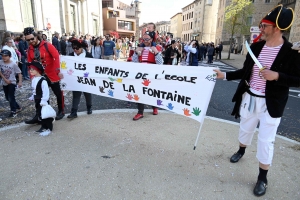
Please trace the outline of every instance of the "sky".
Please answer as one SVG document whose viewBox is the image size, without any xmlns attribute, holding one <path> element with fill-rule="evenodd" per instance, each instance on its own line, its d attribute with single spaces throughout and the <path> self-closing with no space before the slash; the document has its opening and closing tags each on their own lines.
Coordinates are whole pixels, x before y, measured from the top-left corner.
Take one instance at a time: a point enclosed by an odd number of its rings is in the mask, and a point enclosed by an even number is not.
<svg viewBox="0 0 300 200">
<path fill-rule="evenodd" d="M 141 3 L 141 16 L 140 20 L 139 25 L 142 25 L 144 23 L 153 22 L 155 23 L 159 21 L 170 21 L 170 18 L 179 12 L 182 12 L 181 8 L 182 8 L 193 2 L 195 0 L 139 0 Z M 131 4 L 132 0 L 120 0 L 120 1 L 129 5 Z"/>
</svg>

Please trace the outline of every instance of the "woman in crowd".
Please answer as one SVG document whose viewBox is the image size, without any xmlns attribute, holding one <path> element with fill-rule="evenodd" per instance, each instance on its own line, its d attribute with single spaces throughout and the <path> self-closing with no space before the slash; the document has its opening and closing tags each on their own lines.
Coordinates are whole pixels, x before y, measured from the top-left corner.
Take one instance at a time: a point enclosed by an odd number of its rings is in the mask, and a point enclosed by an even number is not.
<svg viewBox="0 0 300 200">
<path fill-rule="evenodd" d="M 179 55 L 179 52 L 177 48 L 177 44 L 175 40 L 173 40 L 172 39 L 171 44 L 167 50 L 165 52 L 164 64 L 169 65 L 177 65 L 177 55 Z M 175 61 L 173 60 L 176 59 Z"/>
<path fill-rule="evenodd" d="M 127 51 L 128 45 L 125 39 L 123 37 L 122 39 L 122 53 L 124 58 L 127 58 Z"/>
<path fill-rule="evenodd" d="M 120 54 L 122 47 L 122 43 L 121 39 L 117 39 L 116 46 L 116 50 L 117 56 L 116 54 L 116 59 L 119 59 L 120 58 Z"/>
<path fill-rule="evenodd" d="M 72 105 L 71 114 L 67 116 L 67 118 L 72 119 L 77 118 L 77 113 L 78 107 L 82 93 L 84 94 L 86 101 L 87 110 L 87 114 L 92 114 L 92 97 L 91 93 L 89 93 L 78 91 L 73 91 Z M 70 42 L 72 42 L 72 47 L 74 51 L 73 53 L 69 54 L 71 56 L 87 58 L 93 58 L 92 54 L 86 51 L 87 45 L 84 41 L 74 39 Z"/>
<path fill-rule="evenodd" d="M 12 61 L 17 64 L 18 64 L 19 59 L 18 58 L 17 54 L 14 47 L 13 46 L 13 40 L 9 37 L 8 36 L 5 40 L 4 47 L 3 45 L 2 50 L 6 49 L 10 51 L 11 53 L 11 61 Z"/>
<path fill-rule="evenodd" d="M 46 34 L 42 34 L 42 40 L 47 41 L 47 35 Z"/>
<path fill-rule="evenodd" d="M 93 45 L 91 49 L 92 54 L 93 58 L 97 59 L 101 59 L 102 51 L 102 46 L 100 44 L 100 38 L 98 37 L 94 40 Z"/>
</svg>

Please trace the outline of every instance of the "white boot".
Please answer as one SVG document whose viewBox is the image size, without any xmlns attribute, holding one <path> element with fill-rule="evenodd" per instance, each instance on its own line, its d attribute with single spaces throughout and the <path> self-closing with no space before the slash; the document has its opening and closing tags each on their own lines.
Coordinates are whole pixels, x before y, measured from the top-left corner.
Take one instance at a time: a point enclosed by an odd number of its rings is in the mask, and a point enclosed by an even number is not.
<svg viewBox="0 0 300 200">
<path fill-rule="evenodd" d="M 41 136 L 47 136 L 52 132 L 48 129 L 44 131 L 39 134 Z"/>
</svg>

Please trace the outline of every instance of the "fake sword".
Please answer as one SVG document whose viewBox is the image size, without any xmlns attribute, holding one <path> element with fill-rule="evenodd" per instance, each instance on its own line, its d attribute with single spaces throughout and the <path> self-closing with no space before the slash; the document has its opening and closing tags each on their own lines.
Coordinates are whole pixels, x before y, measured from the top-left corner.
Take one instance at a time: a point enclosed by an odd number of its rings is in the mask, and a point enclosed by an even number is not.
<svg viewBox="0 0 300 200">
<path fill-rule="evenodd" d="M 255 56 L 250 47 L 247 41 L 245 41 L 245 45 L 248 52 L 255 63 L 259 68 L 259 76 L 262 78 L 261 74 L 260 76 L 261 71 L 262 71 L 267 68 L 265 66 L 264 68 Z"/>
</svg>

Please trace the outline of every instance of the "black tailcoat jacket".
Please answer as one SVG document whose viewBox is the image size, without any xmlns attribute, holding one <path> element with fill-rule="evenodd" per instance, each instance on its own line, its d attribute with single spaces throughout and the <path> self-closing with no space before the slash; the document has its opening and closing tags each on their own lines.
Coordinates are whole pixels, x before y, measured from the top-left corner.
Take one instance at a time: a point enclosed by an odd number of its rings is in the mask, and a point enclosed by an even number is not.
<svg viewBox="0 0 300 200">
<path fill-rule="evenodd" d="M 265 96 L 267 109 L 271 117 L 276 118 L 281 117 L 288 99 L 289 87 L 300 87 L 300 53 L 296 50 L 291 49 L 292 45 L 283 36 L 284 42 L 270 69 L 279 73 L 279 77 L 277 81 L 266 81 Z M 239 111 L 241 106 L 242 96 L 246 91 L 248 87 L 245 81 L 249 82 L 254 64 L 254 62 L 248 52 L 242 69 L 237 70 L 233 72 L 226 72 L 226 79 L 230 81 L 230 80 L 241 79 L 241 80 L 233 97 L 232 102 L 236 102 L 232 113 L 236 118 L 240 117 Z M 265 44 L 265 41 L 261 41 L 251 45 L 250 49 L 251 48 L 255 56 L 258 57 L 261 51 Z"/>
</svg>

